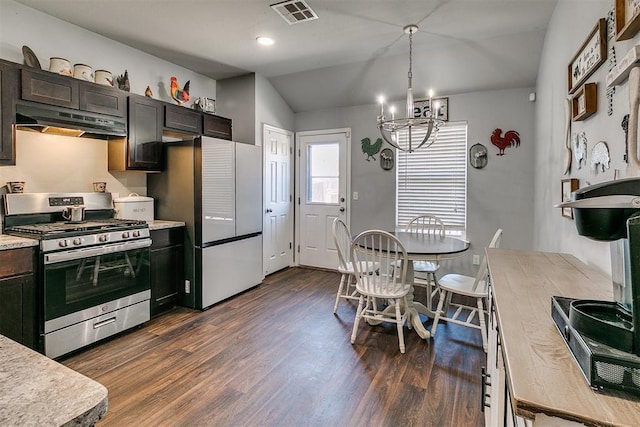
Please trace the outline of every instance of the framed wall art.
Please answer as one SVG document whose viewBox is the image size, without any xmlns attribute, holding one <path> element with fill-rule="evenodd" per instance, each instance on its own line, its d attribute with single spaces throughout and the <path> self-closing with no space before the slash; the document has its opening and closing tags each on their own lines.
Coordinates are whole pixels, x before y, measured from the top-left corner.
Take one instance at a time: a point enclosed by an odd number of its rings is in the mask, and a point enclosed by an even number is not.
<svg viewBox="0 0 640 427">
<path fill-rule="evenodd" d="M 581 121 L 586 119 L 597 112 L 597 83 L 584 83 L 577 92 L 576 91 L 571 100 L 572 108 L 572 117 L 573 121 Z"/>
<path fill-rule="evenodd" d="M 602 63 L 606 61 L 607 55 L 606 20 L 601 18 L 578 51 L 571 60 L 568 66 L 568 90 L 571 95 L 581 86 L 583 82 L 595 72 Z"/>
<path fill-rule="evenodd" d="M 640 29 L 640 0 L 615 0 L 615 22 L 616 40 L 619 41 L 631 39 L 637 34 Z"/>
<path fill-rule="evenodd" d="M 431 105 L 435 108 L 436 102 L 438 106 L 437 117 L 438 118 L 444 121 L 448 121 L 448 105 L 448 97 L 443 97 L 439 98 L 431 98 Z M 414 100 L 414 117 L 426 117 L 426 113 L 430 111 L 430 106 L 429 99 L 421 99 L 417 100 Z"/>
<path fill-rule="evenodd" d="M 561 181 L 561 202 L 571 201 L 571 193 L 578 190 L 578 179 L 573 178 L 569 179 L 565 179 Z M 573 219 L 573 209 L 565 207 L 560 209 L 562 209 L 562 216 L 568 218 Z"/>
</svg>

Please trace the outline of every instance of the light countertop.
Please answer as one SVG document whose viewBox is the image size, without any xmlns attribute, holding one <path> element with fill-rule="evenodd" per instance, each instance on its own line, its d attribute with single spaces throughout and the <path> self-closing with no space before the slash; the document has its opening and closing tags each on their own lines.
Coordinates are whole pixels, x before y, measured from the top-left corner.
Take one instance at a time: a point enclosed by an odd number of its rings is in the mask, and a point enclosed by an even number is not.
<svg viewBox="0 0 640 427">
<path fill-rule="evenodd" d="M 105 415 L 108 405 L 108 391 L 103 385 L 5 337 L 0 334 L 0 426 L 92 426 Z"/>
<path fill-rule="evenodd" d="M 496 249 L 486 249 L 491 278 L 493 298 L 502 344 L 506 374 L 515 415 L 531 419 L 540 414 L 595 426 L 640 426 L 640 400 L 617 392 L 597 392 L 590 388 L 551 318 L 551 296 L 585 299 L 612 300 L 613 294 L 611 278 L 583 263 L 573 256 L 566 254 Z"/>
<path fill-rule="evenodd" d="M 150 230 L 156 230 L 181 227 L 186 225 L 185 223 L 180 221 L 158 220 L 150 220 L 152 221 L 147 221 Z"/>
<path fill-rule="evenodd" d="M 27 247 L 38 246 L 39 242 L 38 240 L 19 237 L 4 234 L 0 234 L 0 250 L 14 249 L 19 248 Z"/>
</svg>

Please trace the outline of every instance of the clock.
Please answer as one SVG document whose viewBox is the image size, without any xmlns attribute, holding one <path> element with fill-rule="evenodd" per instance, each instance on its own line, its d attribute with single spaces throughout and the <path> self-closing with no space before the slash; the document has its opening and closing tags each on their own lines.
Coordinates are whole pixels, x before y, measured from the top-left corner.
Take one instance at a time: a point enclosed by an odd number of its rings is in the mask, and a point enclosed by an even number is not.
<svg viewBox="0 0 640 427">
<path fill-rule="evenodd" d="M 485 146 L 479 143 L 477 143 L 470 147 L 469 152 L 469 161 L 472 167 L 479 169 L 484 168 L 487 164 L 488 158 L 487 154 L 487 150 Z"/>
</svg>

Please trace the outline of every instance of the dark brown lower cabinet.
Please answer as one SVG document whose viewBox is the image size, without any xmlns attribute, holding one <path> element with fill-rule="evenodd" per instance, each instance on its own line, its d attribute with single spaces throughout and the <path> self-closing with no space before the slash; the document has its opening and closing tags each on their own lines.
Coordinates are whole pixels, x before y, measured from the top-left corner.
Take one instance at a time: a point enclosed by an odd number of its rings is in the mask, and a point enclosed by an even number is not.
<svg viewBox="0 0 640 427">
<path fill-rule="evenodd" d="M 184 232 L 184 227 L 178 227 L 151 231 L 151 237 L 153 242 L 151 248 L 150 259 L 151 273 L 150 271 L 151 289 L 151 316 L 153 317 L 163 313 L 175 307 L 178 302 L 178 296 L 184 282 L 183 240 Z"/>
<path fill-rule="evenodd" d="M 37 350 L 39 346 L 36 281 L 33 268 L 35 252 L 34 248 L 21 248 L 10 250 L 0 251 L 0 264 L 4 265 L 0 270 L 0 334 L 28 347 Z"/>
</svg>

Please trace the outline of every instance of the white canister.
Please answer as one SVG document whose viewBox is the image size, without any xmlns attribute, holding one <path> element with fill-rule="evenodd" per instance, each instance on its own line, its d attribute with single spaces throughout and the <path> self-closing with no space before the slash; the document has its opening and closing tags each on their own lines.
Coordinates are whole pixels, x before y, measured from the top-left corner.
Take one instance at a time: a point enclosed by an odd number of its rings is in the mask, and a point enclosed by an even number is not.
<svg viewBox="0 0 640 427">
<path fill-rule="evenodd" d="M 106 70 L 96 70 L 94 74 L 95 74 L 95 83 L 102 85 L 109 86 L 113 86 L 113 78 L 112 73 Z"/>
<path fill-rule="evenodd" d="M 154 220 L 154 199 L 150 197 L 140 196 L 136 193 L 132 193 L 126 197 L 119 197 L 113 199 L 116 216 L 116 218 L 121 219 L 146 220 Z"/>
<path fill-rule="evenodd" d="M 51 57 L 50 62 L 49 71 L 55 73 L 68 76 L 73 76 L 73 71 L 70 63 L 67 59 L 58 57 Z"/>
<path fill-rule="evenodd" d="M 73 78 L 94 82 L 93 70 L 90 66 L 83 64 L 75 64 L 74 67 Z"/>
</svg>

